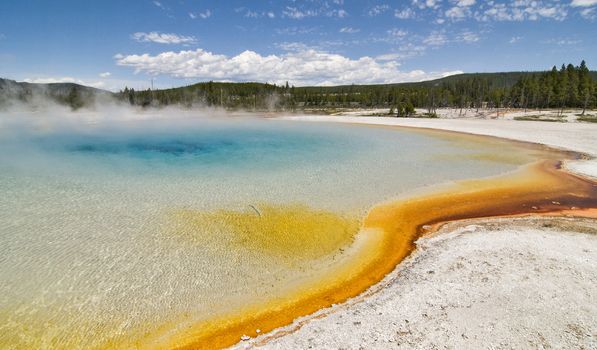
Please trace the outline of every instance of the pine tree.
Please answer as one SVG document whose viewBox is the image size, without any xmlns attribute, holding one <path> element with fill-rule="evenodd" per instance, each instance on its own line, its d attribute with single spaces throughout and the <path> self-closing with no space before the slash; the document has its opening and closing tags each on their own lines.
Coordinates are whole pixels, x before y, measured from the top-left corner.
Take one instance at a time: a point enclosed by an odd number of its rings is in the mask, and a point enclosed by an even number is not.
<svg viewBox="0 0 597 350">
<path fill-rule="evenodd" d="M 566 104 L 571 107 L 575 107 L 578 106 L 578 93 L 579 79 L 577 69 L 572 64 L 568 64 L 566 69 L 566 73 L 568 80 L 567 102 Z"/>
<path fill-rule="evenodd" d="M 579 72 L 579 77 L 578 94 L 582 101 L 582 106 L 583 108 L 582 115 L 584 115 L 586 111 L 590 98 L 592 94 L 592 90 L 594 85 L 591 78 L 589 71 L 584 60 L 580 63 Z"/>
<path fill-rule="evenodd" d="M 565 106 L 568 94 L 568 84 L 569 86 L 568 75 L 565 67 L 563 63 L 560 70 L 558 73 L 558 81 L 556 87 L 557 94 L 560 110 L 560 115 L 562 114 Z"/>
</svg>

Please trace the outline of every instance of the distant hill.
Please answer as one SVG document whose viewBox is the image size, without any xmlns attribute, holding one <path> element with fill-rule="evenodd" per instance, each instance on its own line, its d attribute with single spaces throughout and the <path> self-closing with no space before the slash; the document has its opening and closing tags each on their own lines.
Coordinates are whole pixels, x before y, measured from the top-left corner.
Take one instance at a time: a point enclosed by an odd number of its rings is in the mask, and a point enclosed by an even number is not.
<svg viewBox="0 0 597 350">
<path fill-rule="evenodd" d="M 13 103 L 36 104 L 40 104 L 49 101 L 68 106 L 70 106 L 74 109 L 92 105 L 99 97 L 114 97 L 114 94 L 108 91 L 73 83 L 57 83 L 41 84 L 22 82 L 0 78 L 0 106 Z"/>
<path fill-rule="evenodd" d="M 438 86 L 445 84 L 453 84 L 459 82 L 475 79 L 483 79 L 487 81 L 489 85 L 498 88 L 510 88 L 516 84 L 522 77 L 538 76 L 544 73 L 544 71 L 537 71 L 525 72 L 521 71 L 519 72 L 504 72 L 482 73 L 466 73 L 458 74 L 436 79 L 417 82 L 394 83 L 388 84 L 358 84 L 331 86 L 322 87 L 318 86 L 311 86 L 299 87 L 299 89 L 326 91 L 333 91 L 341 89 L 351 88 L 355 89 L 377 87 L 383 88 L 386 87 L 395 87 L 416 88 Z M 593 80 L 597 80 L 597 71 L 591 71 L 590 74 Z"/>
<path fill-rule="evenodd" d="M 374 91 L 397 89 L 421 89 L 440 86 L 452 86 L 458 83 L 476 80 L 482 80 L 493 88 L 504 88 L 508 89 L 514 86 L 521 78 L 535 76 L 539 76 L 545 72 L 507 72 L 485 73 L 464 73 L 427 81 L 385 84 L 359 84 L 328 86 L 309 86 L 293 87 L 293 94 L 305 93 L 310 94 L 341 94 L 349 92 L 354 93 L 366 93 Z M 180 87 L 153 91 L 153 98 L 160 98 L 160 96 L 168 96 L 176 100 L 183 100 L 193 98 L 199 95 L 206 96 L 205 104 L 218 104 L 220 99 L 233 95 L 238 100 L 265 93 L 284 92 L 286 86 L 277 86 L 273 84 L 254 82 L 233 83 L 229 82 L 200 82 L 191 85 Z M 141 100 L 146 101 L 148 97 L 146 91 L 136 91 L 136 96 Z M 597 71 L 591 71 L 589 75 L 597 82 Z M 167 98 L 161 103 L 168 103 Z M 144 104 L 137 100 L 137 104 Z"/>
<path fill-rule="evenodd" d="M 137 91 L 126 89 L 117 94 L 118 98 L 131 104 L 148 107 L 176 104 L 187 106 L 200 105 L 215 106 L 231 109 L 270 110 L 303 110 L 307 109 L 330 110 L 337 108 L 386 108 L 407 114 L 416 107 L 427 108 L 430 114 L 438 107 L 479 108 L 484 107 L 561 108 L 565 107 L 592 108 L 597 102 L 597 72 L 591 72 L 584 66 L 575 66 L 569 63 L 563 71 L 477 73 L 459 74 L 429 81 L 391 84 L 382 84 L 326 86 L 309 86 L 299 87 L 252 82 L 243 83 L 203 82 L 171 89 Z M 580 76 L 587 77 L 589 89 L 585 91 Z M 576 85 L 571 87 L 568 82 Z"/>
<path fill-rule="evenodd" d="M 478 105 L 558 107 L 562 104 L 578 107 L 585 104 L 577 95 L 567 99 L 563 97 L 547 96 L 544 90 L 540 91 L 537 84 L 542 85 L 547 72 L 532 72 L 463 73 L 429 81 L 389 84 L 358 84 L 334 86 L 308 86 L 298 87 L 255 82 L 232 83 L 224 82 L 201 82 L 186 86 L 168 89 L 136 91 L 128 88 L 116 93 L 72 83 L 35 84 L 4 79 L 0 79 L 0 107 L 16 102 L 34 104 L 46 99 L 75 109 L 93 105 L 98 98 L 109 98 L 133 105 L 148 107 L 157 107 L 176 104 L 187 106 L 197 105 L 218 106 L 231 109 L 276 110 L 291 110 L 308 108 L 369 107 L 394 107 L 412 105 L 416 107 L 430 106 L 467 106 Z M 589 76 L 597 83 L 597 71 L 589 71 Z M 520 84 L 526 84 L 529 79 L 537 81 L 526 88 L 521 88 Z M 591 97 L 588 106 L 595 105 L 597 97 Z M 572 67 L 572 74 L 578 74 L 577 67 Z M 556 89 L 550 81 L 551 90 Z"/>
</svg>

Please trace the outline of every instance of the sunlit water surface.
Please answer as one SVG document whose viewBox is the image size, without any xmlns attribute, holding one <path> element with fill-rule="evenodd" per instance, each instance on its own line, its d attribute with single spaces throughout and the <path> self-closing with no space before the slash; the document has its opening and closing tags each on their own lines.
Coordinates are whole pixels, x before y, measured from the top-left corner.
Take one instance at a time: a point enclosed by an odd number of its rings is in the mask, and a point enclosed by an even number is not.
<svg viewBox="0 0 597 350">
<path fill-rule="evenodd" d="M 451 136 L 440 137 L 405 130 L 346 125 L 315 124 L 252 119 L 152 120 L 42 127 L 0 127 L 0 347 L 92 348 L 142 330 L 147 331 L 180 317 L 209 318 L 248 303 L 284 295 L 296 285 L 317 278 L 336 255 L 339 247 L 350 245 L 360 221 L 371 206 L 421 187 L 458 179 L 482 177 L 510 171 L 538 155 L 501 141 L 482 141 Z"/>
</svg>

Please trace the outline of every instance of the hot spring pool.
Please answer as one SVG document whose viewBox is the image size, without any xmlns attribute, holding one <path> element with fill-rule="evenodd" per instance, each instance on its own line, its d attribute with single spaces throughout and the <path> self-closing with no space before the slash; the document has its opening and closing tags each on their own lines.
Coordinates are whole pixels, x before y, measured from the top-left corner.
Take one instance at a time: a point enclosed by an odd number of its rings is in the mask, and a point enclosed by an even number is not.
<svg viewBox="0 0 597 350">
<path fill-rule="evenodd" d="M 328 271 L 340 271 L 363 246 L 357 238 L 361 221 L 371 206 L 426 186 L 462 179 L 485 177 L 507 172 L 541 157 L 541 152 L 497 140 L 387 128 L 240 118 L 233 119 L 188 118 L 177 120 L 171 119 L 85 123 L 0 123 L 0 344 L 0 348 L 92 348 L 115 347 L 155 332 L 166 335 L 180 323 L 216 319 L 252 305 L 260 305 L 293 294 L 297 289 L 317 284 Z"/>
</svg>

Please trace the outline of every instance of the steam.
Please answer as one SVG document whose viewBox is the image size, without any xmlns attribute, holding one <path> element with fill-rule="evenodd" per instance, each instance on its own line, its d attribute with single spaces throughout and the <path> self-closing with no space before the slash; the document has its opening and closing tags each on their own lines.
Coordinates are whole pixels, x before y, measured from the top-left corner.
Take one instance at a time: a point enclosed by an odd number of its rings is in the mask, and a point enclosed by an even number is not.
<svg viewBox="0 0 597 350">
<path fill-rule="evenodd" d="M 132 106 L 126 102 L 120 101 L 108 95 L 96 94 L 93 103 L 76 110 L 64 105 L 59 104 L 40 93 L 36 93 L 24 101 L 17 98 L 6 99 L 0 105 L 0 137 L 6 137 L 18 130 L 28 133 L 39 133 L 81 129 L 82 128 L 104 128 L 113 126 L 117 124 L 138 122 L 150 120 L 168 120 L 171 127 L 182 120 L 189 121 L 203 119 L 227 118 L 233 116 L 247 114 L 241 111 L 230 113 L 220 108 L 210 107 L 197 103 L 191 109 L 176 105 L 158 108 L 145 108 L 138 106 Z"/>
<path fill-rule="evenodd" d="M 57 172 L 63 171 L 69 165 L 52 149 L 63 150 L 71 144 L 85 143 L 87 139 L 108 140 L 127 140 L 133 138 L 152 137 L 162 135 L 174 135 L 191 130 L 205 130 L 226 123 L 248 123 L 246 113 L 240 112 L 230 113 L 222 109 L 196 105 L 192 109 L 175 106 L 160 108 L 144 108 L 123 103 L 112 97 L 99 95 L 93 104 L 74 111 L 69 107 L 57 103 L 39 93 L 24 101 L 18 98 L 13 98 L 3 104 L 0 110 L 0 171 L 14 170 L 20 173 L 33 173 L 53 169 Z M 120 165 L 123 169 L 132 166 L 124 162 Z M 245 118 L 234 118 L 238 116 L 245 116 Z M 177 136 L 170 136 L 173 140 Z"/>
</svg>

